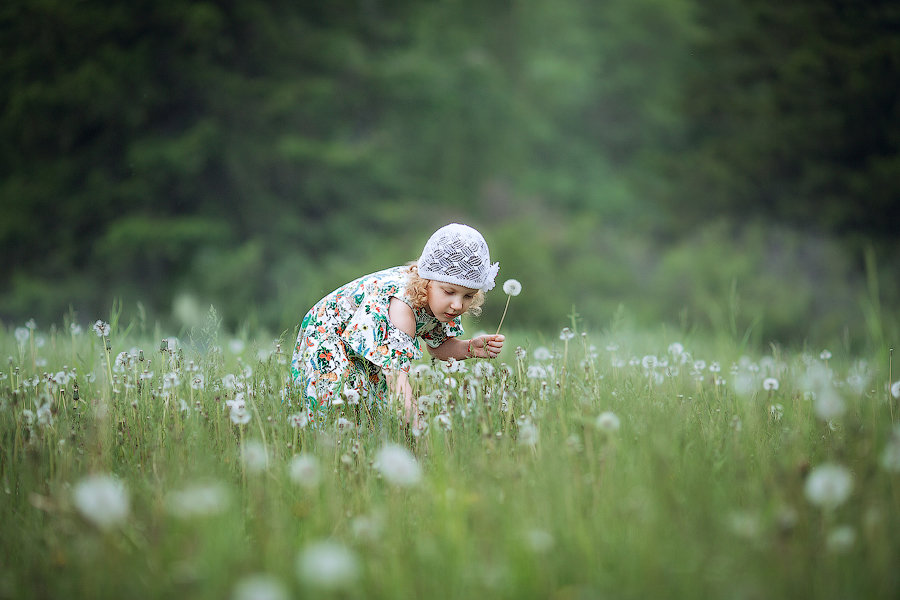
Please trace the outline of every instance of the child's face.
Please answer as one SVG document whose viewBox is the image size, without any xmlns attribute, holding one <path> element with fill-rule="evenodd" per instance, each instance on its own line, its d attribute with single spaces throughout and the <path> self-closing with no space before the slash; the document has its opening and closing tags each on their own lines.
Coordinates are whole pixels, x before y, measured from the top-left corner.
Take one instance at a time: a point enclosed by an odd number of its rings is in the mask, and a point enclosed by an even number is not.
<svg viewBox="0 0 900 600">
<path fill-rule="evenodd" d="M 467 311 L 473 302 L 477 290 L 463 286 L 432 280 L 427 287 L 429 312 L 441 322 L 449 322 Z"/>
</svg>

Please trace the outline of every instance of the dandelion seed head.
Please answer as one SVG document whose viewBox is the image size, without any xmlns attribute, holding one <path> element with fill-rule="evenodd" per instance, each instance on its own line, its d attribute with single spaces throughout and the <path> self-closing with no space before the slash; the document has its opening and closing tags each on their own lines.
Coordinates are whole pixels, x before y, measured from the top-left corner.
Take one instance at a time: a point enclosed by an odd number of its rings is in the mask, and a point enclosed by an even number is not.
<svg viewBox="0 0 900 600">
<path fill-rule="evenodd" d="M 543 346 L 540 346 L 534 350 L 534 359 L 541 362 L 548 361 L 552 359 L 552 355 L 551 351 L 547 348 Z"/>
<path fill-rule="evenodd" d="M 856 531 L 852 526 L 846 525 L 840 525 L 833 528 L 828 534 L 826 541 L 826 547 L 830 552 L 837 553 L 845 553 L 851 550 L 855 544 L 856 540 Z"/>
<path fill-rule="evenodd" d="M 680 356 L 684 351 L 684 347 L 681 343 L 677 342 L 672 342 L 668 347 L 668 353 L 674 357 Z"/>
<path fill-rule="evenodd" d="M 230 501 L 230 496 L 227 489 L 222 483 L 215 482 L 191 484 L 182 489 L 169 492 L 166 496 L 165 505 L 168 513 L 178 518 L 189 519 L 217 515 L 223 513 L 228 508 Z"/>
<path fill-rule="evenodd" d="M 253 473 L 258 473 L 264 471 L 268 465 L 268 455 L 266 447 L 259 441 L 252 440 L 244 442 L 241 448 L 241 457 L 244 465 L 247 471 Z"/>
<path fill-rule="evenodd" d="M 895 398 L 900 398 L 900 379 L 892 384 L 890 389 L 891 393 L 891 395 Z"/>
<path fill-rule="evenodd" d="M 319 484 L 321 477 L 321 471 L 318 459 L 312 454 L 302 453 L 293 457 L 289 465 L 289 473 L 290 479 L 296 484 L 308 488 L 314 488 Z"/>
<path fill-rule="evenodd" d="M 73 497 L 75 506 L 83 517 L 102 530 L 108 530 L 125 522 L 130 512 L 130 503 L 126 488 L 119 480 L 110 475 L 97 474 L 88 476 L 80 480 L 73 489 Z"/>
<path fill-rule="evenodd" d="M 304 411 L 303 411 L 289 415 L 288 420 L 292 428 L 302 429 L 306 427 L 308 423 L 308 414 Z"/>
<path fill-rule="evenodd" d="M 19 327 L 14 330 L 14 335 L 17 341 L 20 345 L 24 345 L 30 337 L 30 330 L 24 327 Z"/>
<path fill-rule="evenodd" d="M 827 510 L 833 509 L 844 503 L 849 497 L 853 488 L 853 480 L 849 471 L 841 465 L 826 463 L 814 468 L 807 477 L 804 488 L 805 496 L 810 503 Z"/>
<path fill-rule="evenodd" d="M 832 358 L 832 354 L 829 350 L 825 349 L 821 351 L 820 355 L 820 359 L 824 361 L 826 361 Z"/>
<path fill-rule="evenodd" d="M 600 431 L 609 434 L 617 433 L 620 428 L 620 420 L 617 415 L 610 411 L 605 411 L 599 415 L 595 421 L 595 427 Z"/>
<path fill-rule="evenodd" d="M 814 406 L 814 411 L 819 418 L 824 421 L 829 421 L 841 417 L 846 411 L 846 404 L 839 394 L 832 387 L 825 387 L 815 395 Z"/>
<path fill-rule="evenodd" d="M 404 447 L 389 442 L 376 453 L 373 465 L 386 481 L 397 486 L 406 487 L 417 485 L 422 477 L 421 468 L 412 453 Z"/>
<path fill-rule="evenodd" d="M 99 337 L 108 337 L 110 333 L 111 329 L 109 324 L 101 320 L 97 320 L 93 325 L 92 328 L 95 334 Z"/>
<path fill-rule="evenodd" d="M 509 279 L 504 282 L 503 287 L 503 291 L 508 295 L 513 297 L 517 296 L 521 293 L 522 289 L 522 285 L 518 280 L 514 279 Z"/>
<path fill-rule="evenodd" d="M 251 419 L 251 415 L 244 406 L 235 406 L 230 411 L 230 418 L 233 423 L 239 425 L 244 425 L 248 423 Z"/>
<path fill-rule="evenodd" d="M 298 576 L 302 582 L 313 587 L 325 590 L 336 590 L 351 587 L 359 576 L 360 567 L 357 555 L 345 546 L 333 541 L 322 541 L 308 544 L 298 556 L 296 564 Z"/>
<path fill-rule="evenodd" d="M 777 391 L 779 388 L 779 381 L 775 378 L 769 377 L 763 380 L 763 389 L 767 391 Z"/>
<path fill-rule="evenodd" d="M 279 580 L 272 576 L 264 574 L 248 575 L 236 583 L 232 591 L 231 600 L 290 600 L 291 596 L 290 592 Z"/>
<path fill-rule="evenodd" d="M 559 336 L 560 340 L 565 341 L 569 341 L 575 337 L 575 333 L 568 327 L 564 327 L 561 331 Z"/>
</svg>

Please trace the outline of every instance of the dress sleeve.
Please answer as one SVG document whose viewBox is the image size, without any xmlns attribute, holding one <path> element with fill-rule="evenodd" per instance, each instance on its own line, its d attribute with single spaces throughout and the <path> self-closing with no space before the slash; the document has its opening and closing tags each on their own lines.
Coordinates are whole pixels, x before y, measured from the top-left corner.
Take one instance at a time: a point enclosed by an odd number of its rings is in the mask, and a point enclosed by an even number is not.
<svg viewBox="0 0 900 600">
<path fill-rule="evenodd" d="M 393 325 L 388 316 L 389 296 L 365 296 L 348 323 L 342 335 L 352 352 L 381 368 L 409 371 L 411 361 L 421 358 L 422 353 L 416 341 L 410 336 Z"/>
<path fill-rule="evenodd" d="M 423 330 L 419 335 L 431 348 L 436 348 L 445 342 L 448 338 L 461 336 L 464 332 L 460 317 L 456 317 L 454 320 L 448 323 L 442 323 L 434 318 L 434 324 L 430 327 Z"/>
</svg>

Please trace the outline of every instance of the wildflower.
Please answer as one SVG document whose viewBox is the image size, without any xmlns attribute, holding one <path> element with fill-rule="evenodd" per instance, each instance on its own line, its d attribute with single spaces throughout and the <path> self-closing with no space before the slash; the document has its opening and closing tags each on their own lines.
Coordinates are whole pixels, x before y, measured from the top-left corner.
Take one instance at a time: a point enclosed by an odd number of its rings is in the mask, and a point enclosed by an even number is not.
<svg viewBox="0 0 900 600">
<path fill-rule="evenodd" d="M 769 406 L 769 413 L 771 418 L 775 421 L 780 421 L 784 413 L 784 409 L 783 405 L 779 404 L 773 404 Z"/>
<path fill-rule="evenodd" d="M 653 369 L 657 366 L 658 358 L 654 355 L 645 355 L 641 360 L 641 364 L 644 369 L 649 370 Z"/>
<path fill-rule="evenodd" d="M 247 441 L 242 444 L 241 451 L 241 455 L 243 463 L 248 472 L 257 473 L 264 471 L 268 465 L 268 455 L 266 447 L 261 443 L 257 441 Z"/>
<path fill-rule="evenodd" d="M 30 318 L 25 324 L 25 325 L 29 330 L 34 331 L 37 327 L 36 322 L 34 318 Z"/>
<path fill-rule="evenodd" d="M 350 549 L 334 541 L 321 541 L 308 544 L 297 558 L 296 564 L 298 577 L 310 586 L 326 590 L 336 590 L 351 586 L 359 576 L 360 567 L 358 558 Z"/>
<path fill-rule="evenodd" d="M 373 542 L 378 540 L 382 532 L 383 526 L 382 517 L 377 513 L 371 516 L 363 515 L 356 516 L 351 522 L 351 531 L 356 539 L 363 542 Z"/>
<path fill-rule="evenodd" d="M 834 528 L 830 531 L 826 539 L 826 547 L 829 551 L 837 553 L 847 552 L 852 548 L 856 541 L 856 531 L 852 526 L 846 525 L 842 525 Z"/>
<path fill-rule="evenodd" d="M 192 389 L 197 390 L 201 390 L 205 389 L 205 376 L 201 373 L 194 373 L 191 378 L 190 384 Z"/>
<path fill-rule="evenodd" d="M 841 416 L 846 412 L 846 406 L 843 400 L 835 390 L 829 387 L 825 387 L 820 393 L 816 394 L 814 405 L 814 410 L 817 416 L 824 421 L 828 421 Z"/>
<path fill-rule="evenodd" d="M 564 341 L 568 341 L 574 338 L 575 336 L 574 332 L 568 327 L 564 327 L 561 331 L 559 336 L 560 340 Z"/>
<path fill-rule="evenodd" d="M 779 388 L 779 382 L 776 378 L 768 377 L 763 382 L 763 389 L 767 391 L 777 391 Z"/>
<path fill-rule="evenodd" d="M 895 398 L 900 398 L 900 380 L 897 380 L 899 381 L 893 383 L 890 388 L 892 396 Z"/>
<path fill-rule="evenodd" d="M 672 342 L 668 347 L 668 353 L 676 357 L 680 356 L 684 352 L 684 348 L 682 344 L 678 342 Z"/>
<path fill-rule="evenodd" d="M 526 372 L 526 376 L 531 379 L 545 379 L 548 377 L 548 373 L 546 369 L 539 365 L 532 365 L 528 367 Z"/>
<path fill-rule="evenodd" d="M 704 371 L 706 368 L 706 362 L 703 360 L 696 360 L 693 365 L 695 371 L 699 371 L 697 372 Z"/>
<path fill-rule="evenodd" d="M 308 423 L 308 416 L 306 412 L 300 412 L 292 414 L 287 418 L 292 428 L 297 428 L 302 429 L 306 427 Z"/>
<path fill-rule="evenodd" d="M 853 480 L 849 471 L 844 467 L 839 465 L 826 463 L 815 468 L 807 477 L 804 489 L 805 495 L 809 502 L 827 510 L 835 508 L 848 499 L 853 487 Z"/>
<path fill-rule="evenodd" d="M 518 438 L 519 445 L 534 447 L 537 445 L 539 438 L 539 431 L 530 418 L 526 418 L 519 423 Z"/>
<path fill-rule="evenodd" d="M 101 320 L 97 320 L 92 327 L 93 330 L 98 337 L 109 337 L 111 329 L 109 324 Z"/>
<path fill-rule="evenodd" d="M 243 578 L 236 584 L 232 592 L 232 600 L 289 600 L 291 595 L 286 587 L 277 579 L 271 576 L 263 574 L 255 574 Z"/>
<path fill-rule="evenodd" d="M 508 295 L 513 297 L 517 296 L 521 293 L 522 289 L 521 283 L 517 280 L 513 279 L 509 279 L 504 282 L 503 287 L 503 291 Z"/>
<path fill-rule="evenodd" d="M 535 360 L 540 361 L 547 361 L 552 359 L 552 354 L 549 349 L 543 346 L 537 347 L 534 352 L 534 356 Z"/>
<path fill-rule="evenodd" d="M 824 361 L 825 361 L 829 360 L 832 356 L 832 354 L 829 350 L 825 349 L 820 353 L 820 359 Z"/>
<path fill-rule="evenodd" d="M 535 554 L 543 554 L 552 550 L 555 543 L 553 535 L 545 530 L 536 528 L 532 528 L 525 532 L 525 538 L 528 546 Z"/>
<path fill-rule="evenodd" d="M 89 521 L 101 529 L 107 530 L 124 522 L 129 514 L 129 497 L 124 485 L 115 477 L 108 475 L 89 475 L 78 482 L 73 490 L 74 503 L 78 511 Z"/>
<path fill-rule="evenodd" d="M 80 324 L 76 323 L 71 323 L 70 326 L 70 331 L 73 336 L 81 335 L 82 333 L 82 328 Z"/>
<path fill-rule="evenodd" d="M 607 411 L 600 414 L 595 421 L 595 426 L 599 431 L 610 434 L 615 433 L 620 429 L 620 420 L 613 412 Z"/>
<path fill-rule="evenodd" d="M 476 378 L 489 378 L 493 376 L 495 372 L 494 366 L 488 362 L 483 362 L 479 361 L 473 369 L 473 373 Z"/>
<path fill-rule="evenodd" d="M 246 409 L 244 405 L 242 405 L 233 407 L 230 411 L 230 419 L 234 424 L 243 425 L 247 424 L 251 419 L 251 415 Z"/>
<path fill-rule="evenodd" d="M 514 279 L 510 279 L 505 282 L 503 286 L 503 290 L 507 295 L 507 299 L 504 310 L 497 328 L 496 334 L 498 335 L 507 311 L 511 297 L 519 295 L 522 288 L 521 283 Z"/>
<path fill-rule="evenodd" d="M 445 411 L 438 414 L 435 418 L 435 423 L 441 427 L 445 431 L 450 431 L 452 428 L 452 421 L 449 414 Z"/>
<path fill-rule="evenodd" d="M 186 519 L 222 514 L 228 507 L 230 498 L 226 487 L 220 483 L 194 483 L 180 490 L 169 492 L 166 496 L 165 503 L 167 512 L 175 517 Z"/>
<path fill-rule="evenodd" d="M 709 364 L 709 371 L 712 373 L 718 373 L 721 371 L 721 367 L 719 363 L 715 361 Z"/>
<path fill-rule="evenodd" d="M 895 426 L 890 439 L 886 445 L 881 457 L 881 463 L 882 467 L 889 471 L 896 473 L 900 473 L 900 426 Z"/>
<path fill-rule="evenodd" d="M 17 341 L 20 345 L 24 345 L 30 337 L 30 330 L 24 327 L 19 327 L 15 329 L 14 335 Z"/>
<path fill-rule="evenodd" d="M 344 390 L 344 395 L 346 399 L 348 405 L 353 406 L 359 404 L 360 400 L 360 395 L 358 391 L 352 388 L 348 388 Z"/>
<path fill-rule="evenodd" d="M 167 391 L 177 388 L 181 382 L 176 372 L 171 372 L 164 375 L 163 380 L 163 389 Z"/>
<path fill-rule="evenodd" d="M 321 477 L 321 472 L 318 460 L 315 456 L 306 453 L 302 453 L 293 457 L 289 466 L 289 476 L 292 481 L 297 484 L 307 488 L 312 488 L 318 485 Z"/>
<path fill-rule="evenodd" d="M 375 456 L 374 466 L 389 483 L 403 487 L 413 486 L 419 483 L 422 477 L 421 469 L 414 456 L 404 447 L 389 442 L 377 452 Z"/>
<path fill-rule="evenodd" d="M 343 417 L 339 417 L 336 422 L 336 428 L 339 434 L 351 432 L 352 428 L 352 423 L 347 419 Z"/>
</svg>

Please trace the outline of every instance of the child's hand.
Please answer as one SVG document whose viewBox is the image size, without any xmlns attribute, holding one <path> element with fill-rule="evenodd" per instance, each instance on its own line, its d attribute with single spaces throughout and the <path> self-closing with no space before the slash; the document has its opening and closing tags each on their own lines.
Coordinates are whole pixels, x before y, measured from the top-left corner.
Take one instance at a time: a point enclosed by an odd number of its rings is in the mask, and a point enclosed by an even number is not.
<svg viewBox="0 0 900 600">
<path fill-rule="evenodd" d="M 494 358 L 498 356 L 502 349 L 505 339 L 505 335 L 484 335 L 472 339 L 469 343 L 469 355 L 473 357 L 484 358 Z"/>
</svg>

